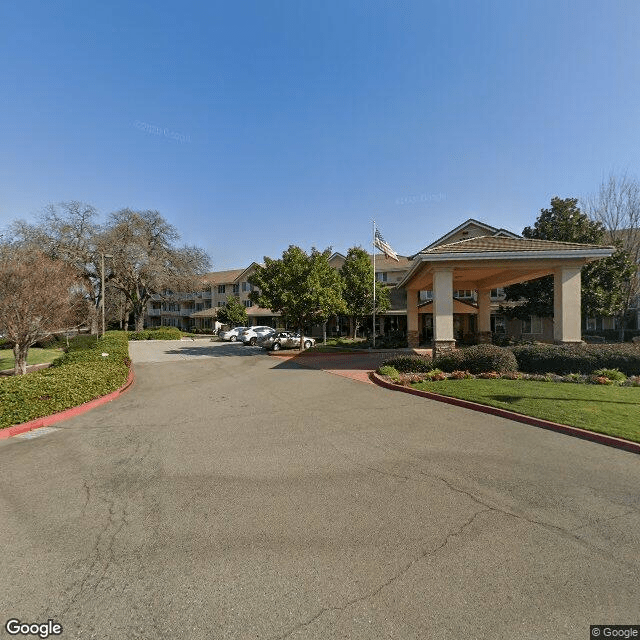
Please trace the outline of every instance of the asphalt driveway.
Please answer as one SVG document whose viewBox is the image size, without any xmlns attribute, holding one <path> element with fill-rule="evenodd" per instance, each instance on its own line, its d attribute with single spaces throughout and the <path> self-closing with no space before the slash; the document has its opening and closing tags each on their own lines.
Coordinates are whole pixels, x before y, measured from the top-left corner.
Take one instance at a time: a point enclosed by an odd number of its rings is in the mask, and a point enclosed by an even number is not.
<svg viewBox="0 0 640 640">
<path fill-rule="evenodd" d="M 254 347 L 196 342 L 131 344 L 137 380 L 132 390 L 114 402 L 56 426 L 40 437 L 13 438 L 0 442 L 0 585 L 0 613 L 29 622 L 53 619 L 63 625 L 63 638 L 129 639 L 310 638 L 402 639 L 447 638 L 528 639 L 589 638 L 589 623 L 640 624 L 640 463 L 638 456 L 514 422 L 390 391 L 269 356 Z"/>
</svg>

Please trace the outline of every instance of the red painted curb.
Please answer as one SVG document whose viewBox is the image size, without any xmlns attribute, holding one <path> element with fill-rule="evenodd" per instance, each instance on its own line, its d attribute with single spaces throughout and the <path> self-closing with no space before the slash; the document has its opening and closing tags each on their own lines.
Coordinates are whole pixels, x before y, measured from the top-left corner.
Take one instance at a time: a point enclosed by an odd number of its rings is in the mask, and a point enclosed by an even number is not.
<svg viewBox="0 0 640 640">
<path fill-rule="evenodd" d="M 529 425 L 557 432 L 634 453 L 640 455 L 640 443 L 635 442 L 616 437 L 589 431 L 570 426 L 512 412 L 507 410 L 447 396 L 403 386 L 386 381 L 372 371 L 369 376 L 375 384 L 391 390 L 398 391 L 465 408 L 480 412 L 502 417 Z"/>
<path fill-rule="evenodd" d="M 17 435 L 36 429 L 54 424 L 62 421 L 85 413 L 99 406 L 115 399 L 125 392 L 133 385 L 135 378 L 133 368 L 130 368 L 128 377 L 126 383 L 117 390 L 106 395 L 92 400 L 83 404 L 48 416 L 44 416 L 30 421 L 9 427 L 0 430 L 0 439 L 8 438 Z"/>
</svg>

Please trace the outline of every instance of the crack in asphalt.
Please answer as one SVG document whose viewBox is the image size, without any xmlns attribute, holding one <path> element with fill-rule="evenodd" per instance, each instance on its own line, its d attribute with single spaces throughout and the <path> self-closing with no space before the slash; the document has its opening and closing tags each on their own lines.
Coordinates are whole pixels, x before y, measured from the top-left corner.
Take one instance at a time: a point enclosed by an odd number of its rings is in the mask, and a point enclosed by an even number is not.
<svg viewBox="0 0 640 640">
<path fill-rule="evenodd" d="M 284 640 L 290 637 L 295 633 L 311 625 L 326 613 L 334 611 L 342 612 L 352 606 L 368 600 L 379 594 L 385 589 L 397 581 L 402 577 L 414 566 L 423 559 L 434 556 L 448 545 L 451 539 L 462 535 L 468 527 L 470 527 L 480 514 L 492 511 L 492 509 L 482 509 L 475 512 L 471 517 L 455 530 L 447 534 L 443 542 L 437 546 L 433 548 L 424 549 L 421 553 L 408 562 L 397 572 L 374 589 L 364 594 L 346 601 L 343 605 L 326 606 L 322 608 L 312 616 L 298 623 L 284 634 L 278 636 L 274 636 L 271 640 Z"/>
</svg>

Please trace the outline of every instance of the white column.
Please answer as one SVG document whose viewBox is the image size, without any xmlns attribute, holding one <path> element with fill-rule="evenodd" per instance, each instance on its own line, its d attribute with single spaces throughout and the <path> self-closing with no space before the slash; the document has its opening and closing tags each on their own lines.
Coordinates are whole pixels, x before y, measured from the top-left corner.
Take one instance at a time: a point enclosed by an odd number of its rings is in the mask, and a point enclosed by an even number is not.
<svg viewBox="0 0 640 640">
<path fill-rule="evenodd" d="M 434 334 L 434 342 L 454 342 L 453 321 L 453 270 L 449 268 L 434 271 L 433 280 L 433 312 Z"/>
<path fill-rule="evenodd" d="M 554 271 L 554 341 L 559 343 L 581 342 L 581 267 L 571 266 L 564 266 Z"/>
</svg>

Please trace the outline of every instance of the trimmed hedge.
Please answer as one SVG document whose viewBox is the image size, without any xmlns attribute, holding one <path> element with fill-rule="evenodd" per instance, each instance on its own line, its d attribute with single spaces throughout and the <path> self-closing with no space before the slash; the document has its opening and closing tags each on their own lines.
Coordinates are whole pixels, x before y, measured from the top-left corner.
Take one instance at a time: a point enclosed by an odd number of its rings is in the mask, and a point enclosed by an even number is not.
<svg viewBox="0 0 640 640">
<path fill-rule="evenodd" d="M 183 334 L 180 330 L 174 327 L 163 327 L 156 329 L 149 329 L 137 332 L 131 332 L 127 335 L 129 340 L 180 340 Z"/>
<path fill-rule="evenodd" d="M 447 372 L 460 371 L 468 371 L 474 374 L 492 372 L 503 373 L 518 370 L 518 364 L 514 355 L 510 350 L 490 344 L 480 344 L 443 354 L 434 360 L 433 366 Z"/>
<path fill-rule="evenodd" d="M 408 355 L 406 356 L 396 356 L 386 360 L 382 364 L 379 370 L 383 367 L 393 367 L 398 372 L 404 373 L 411 372 L 426 372 L 430 371 L 434 368 L 431 359 L 415 355 Z"/>
<path fill-rule="evenodd" d="M 526 373 L 553 373 L 564 375 L 571 373 L 577 373 L 589 375 L 600 369 L 617 369 L 628 376 L 640 375 L 640 345 L 636 344 L 586 345 L 558 345 L 538 344 L 517 346 L 510 348 L 516 358 L 519 370 Z"/>
<path fill-rule="evenodd" d="M 128 344 L 125 332 L 111 331 L 97 341 L 95 337 L 82 336 L 70 342 L 70 348 L 67 353 L 53 362 L 50 368 L 24 375 L 7 377 L 0 380 L 0 429 L 75 407 L 116 390 L 126 382 L 129 370 Z"/>
</svg>

